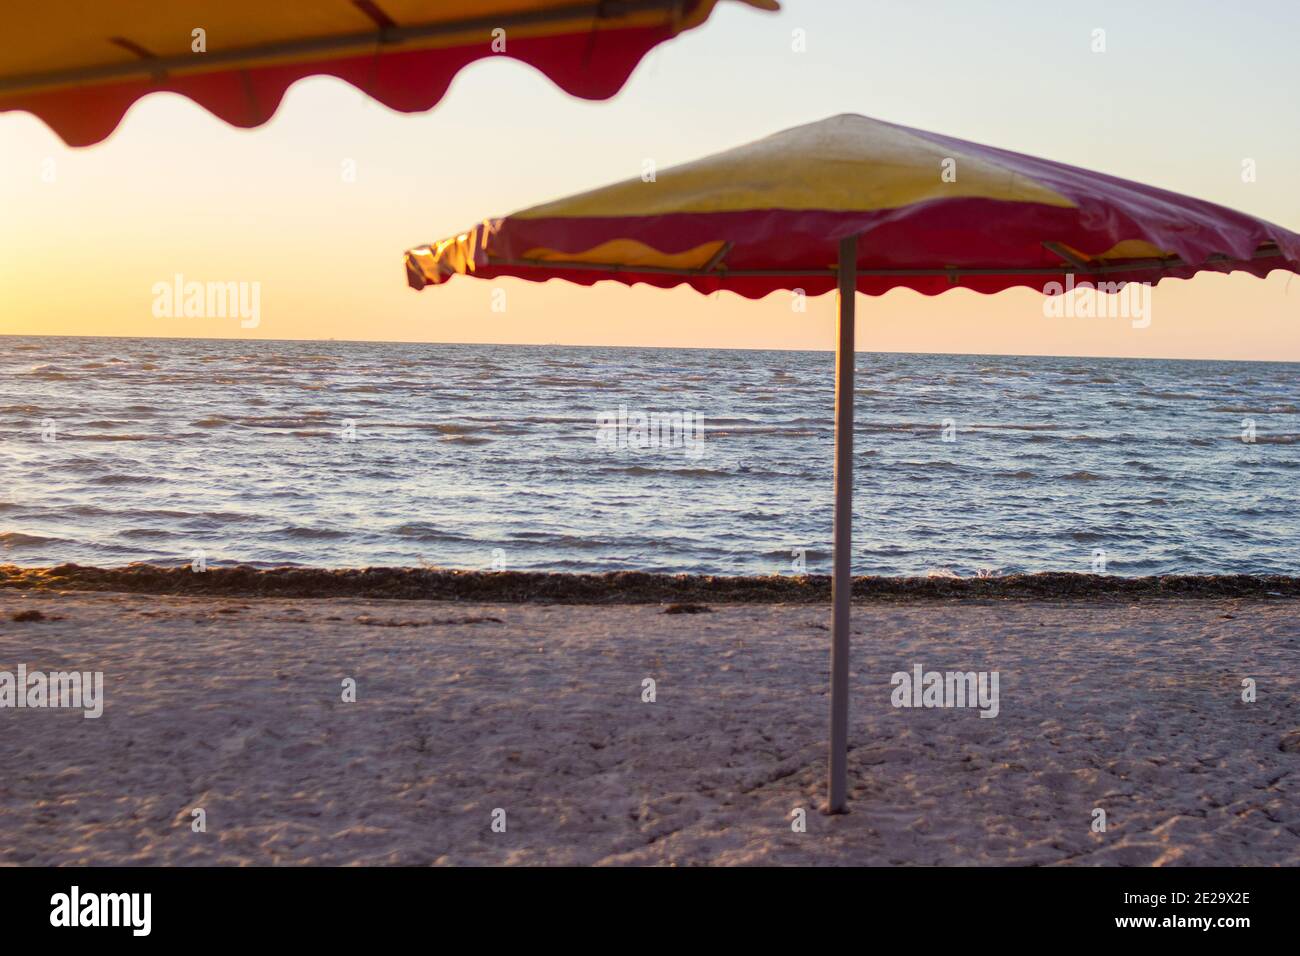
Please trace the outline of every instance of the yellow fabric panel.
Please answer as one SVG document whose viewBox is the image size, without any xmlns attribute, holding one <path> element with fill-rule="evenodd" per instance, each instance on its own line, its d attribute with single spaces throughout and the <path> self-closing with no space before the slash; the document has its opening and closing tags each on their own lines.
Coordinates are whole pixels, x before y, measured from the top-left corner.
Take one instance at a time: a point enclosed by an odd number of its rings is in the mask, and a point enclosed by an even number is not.
<svg viewBox="0 0 1300 956">
<path fill-rule="evenodd" d="M 1060 248 L 1079 259 L 1089 262 L 1173 257 L 1174 253 L 1163 250 L 1143 240 L 1123 240 L 1111 248 L 1097 255 L 1089 256 L 1070 246 L 1062 244 Z"/>
<path fill-rule="evenodd" d="M 652 267 L 659 268 L 681 268 L 696 269 L 704 267 L 723 246 L 723 241 L 709 242 L 686 251 L 672 254 L 664 253 L 633 239 L 620 239 L 607 242 L 585 251 L 577 253 L 563 253 L 547 249 L 532 249 L 525 253 L 524 259 L 561 263 L 566 262 Z"/>
<path fill-rule="evenodd" d="M 248 2 L 237 0 L 221 3 L 199 0 L 118 0 L 111 2 L 75 2 L 53 0 L 39 3 L 17 4 L 5 13 L 6 42 L 0 55 L 0 76 L 134 62 L 140 58 L 111 41 L 120 36 L 162 58 L 191 54 L 191 30 L 201 27 L 206 31 L 209 51 L 309 37 L 374 30 L 374 23 L 348 0 L 331 0 L 325 3 Z"/>
<path fill-rule="evenodd" d="M 1150 243 L 1143 240 L 1124 240 L 1094 258 L 1106 260 L 1116 260 L 1172 257 L 1174 253 L 1160 249 Z"/>
<path fill-rule="evenodd" d="M 438 283 L 443 272 L 450 271 L 463 274 L 472 273 L 475 269 L 475 255 L 480 248 L 485 248 L 491 237 L 497 230 L 498 220 L 484 220 L 479 226 L 453 237 L 438 241 L 430 246 L 424 246 L 410 250 L 408 254 L 429 282 Z"/>
<path fill-rule="evenodd" d="M 1066 196 L 982 158 L 960 154 L 891 125 L 858 115 L 841 115 L 786 131 L 707 158 L 657 172 L 655 182 L 633 179 L 514 213 L 515 219 L 644 216 L 678 213 L 734 212 L 755 209 L 824 209 L 862 211 L 897 208 L 924 201 L 972 197 L 1074 207 Z M 955 160 L 956 181 L 945 182 L 941 174 L 944 159 Z"/>
<path fill-rule="evenodd" d="M 160 58 L 191 56 L 192 29 L 204 28 L 209 53 L 304 39 L 377 32 L 378 26 L 350 0 L 281 1 L 277 0 L 112 0 L 108 3 L 85 0 L 43 0 L 39 2 L 12 4 L 4 13 L 5 42 L 0 47 L 0 78 L 138 62 L 140 57 L 112 41 L 120 37 Z M 487 19 L 575 6 L 573 0 L 378 0 L 375 5 L 400 27 Z M 537 24 L 508 26 L 506 39 L 527 37 L 674 23 L 677 29 L 687 29 L 707 20 L 718 0 L 705 0 L 690 17 L 677 19 L 672 6 L 603 19 L 581 16 Z M 354 46 L 249 59 L 238 65 L 261 65 L 348 56 L 381 48 L 370 38 Z M 491 37 L 482 26 L 470 31 L 409 40 L 382 49 L 392 51 L 462 45 Z M 177 72 L 231 69 L 232 63 L 204 64 L 202 54 L 193 54 L 195 64 Z M 739 0 L 753 6 L 774 10 L 773 0 Z"/>
</svg>

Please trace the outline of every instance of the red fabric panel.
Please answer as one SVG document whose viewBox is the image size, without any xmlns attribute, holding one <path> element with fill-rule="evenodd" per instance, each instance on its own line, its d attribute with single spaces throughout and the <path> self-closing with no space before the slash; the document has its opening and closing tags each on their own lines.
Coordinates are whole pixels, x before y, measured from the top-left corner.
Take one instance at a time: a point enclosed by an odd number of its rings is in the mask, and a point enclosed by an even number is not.
<svg viewBox="0 0 1300 956">
<path fill-rule="evenodd" d="M 724 263 L 731 270 L 817 269 L 834 267 L 840 237 L 859 233 L 859 269 L 993 268 L 1006 271 L 992 276 L 962 276 L 955 284 L 945 277 L 860 277 L 859 290 L 873 294 L 902 286 L 933 295 L 957 286 L 988 293 L 1015 286 L 1041 287 L 1071 271 L 1043 242 L 1062 243 L 1090 256 L 1105 252 L 1123 240 L 1143 239 L 1179 253 L 1189 265 L 1175 269 L 1104 274 L 1103 281 L 1156 281 L 1162 277 L 1190 277 L 1214 254 L 1244 260 L 1236 267 L 1261 276 L 1276 268 L 1300 271 L 1300 236 L 1280 227 L 1210 203 L 1130 183 L 1114 189 L 1104 181 L 1079 192 L 1081 209 L 973 198 L 954 199 L 874 212 L 765 210 L 733 213 L 677 214 L 645 218 L 505 219 L 490 244 L 493 257 L 517 260 L 538 247 L 576 254 L 614 239 L 630 237 L 668 254 L 683 251 L 711 241 L 724 240 L 734 244 Z M 535 280 L 557 277 L 587 285 L 602 278 L 664 287 L 685 282 L 705 293 L 724 288 L 752 298 L 794 287 L 825 292 L 835 284 L 830 277 L 683 277 L 631 272 L 616 274 L 573 269 L 489 266 L 481 254 L 476 276 L 514 275 Z M 1280 256 L 1250 261 L 1254 250 L 1270 242 L 1280 246 Z M 1026 274 L 1016 271 L 1059 267 L 1058 275 Z"/>
</svg>

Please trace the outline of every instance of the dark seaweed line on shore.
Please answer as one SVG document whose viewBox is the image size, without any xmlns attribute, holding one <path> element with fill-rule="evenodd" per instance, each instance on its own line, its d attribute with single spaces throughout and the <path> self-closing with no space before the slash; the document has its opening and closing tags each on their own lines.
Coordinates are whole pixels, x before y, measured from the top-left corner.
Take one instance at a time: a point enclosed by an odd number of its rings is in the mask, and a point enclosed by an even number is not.
<svg viewBox="0 0 1300 956">
<path fill-rule="evenodd" d="M 602 574 L 462 571 L 419 568 L 332 569 L 223 567 L 197 573 L 186 567 L 163 567 L 141 564 L 117 568 L 96 568 L 67 564 L 47 569 L 0 565 L 0 587 L 27 590 L 101 591 L 202 596 L 313 598 L 349 597 L 464 601 L 481 603 L 654 604 L 666 602 L 825 604 L 831 599 L 829 576 L 719 576 L 616 571 Z M 1039 573 L 980 578 L 863 576 L 854 578 L 855 601 L 899 601 L 961 599 L 1013 599 L 1300 598 L 1300 577 L 1275 575 L 1179 575 L 1128 577 L 1073 573 Z"/>
</svg>

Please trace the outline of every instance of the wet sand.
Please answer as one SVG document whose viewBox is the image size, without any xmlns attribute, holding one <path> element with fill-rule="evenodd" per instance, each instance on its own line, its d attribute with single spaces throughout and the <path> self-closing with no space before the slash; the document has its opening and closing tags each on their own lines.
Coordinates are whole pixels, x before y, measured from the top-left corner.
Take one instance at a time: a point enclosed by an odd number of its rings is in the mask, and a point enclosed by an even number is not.
<svg viewBox="0 0 1300 956">
<path fill-rule="evenodd" d="M 435 568 L 339 568 L 211 566 L 199 573 L 186 566 L 129 565 L 107 569 L 68 564 L 44 568 L 0 564 L 0 588 L 223 596 L 316 598 L 359 597 L 396 599 L 595 604 L 635 604 L 673 602 L 825 604 L 830 601 L 831 583 L 828 575 L 715 576 L 624 571 L 601 574 L 454 570 Z M 857 576 L 853 583 L 854 600 L 869 602 L 963 599 L 1140 599 L 1175 597 L 1218 598 L 1300 598 L 1300 577 L 1277 575 L 1169 575 L 1130 577 L 1104 574 L 1037 573 L 973 577 L 935 574 L 923 577 Z"/>
<path fill-rule="evenodd" d="M 1300 864 L 1300 705 L 1297 700 L 1300 603 L 1274 598 L 894 601 L 862 604 L 854 613 L 849 815 L 823 816 L 828 640 L 826 608 L 798 603 L 709 604 L 708 613 L 665 613 L 667 606 L 425 601 L 345 597 L 302 599 L 69 592 L 0 587 L 0 670 L 101 670 L 107 698 L 99 720 L 73 710 L 1 709 L 0 864 L 1066 864 L 1071 865 Z M 1000 672 L 999 714 L 987 720 L 975 709 L 893 707 L 890 674 L 915 667 Z M 1256 680 L 1258 700 L 1242 703 L 1242 679 Z M 796 809 L 807 810 L 806 833 L 790 828 Z M 356 702 L 342 701 L 345 678 L 356 680 Z M 195 807 L 206 813 L 206 833 L 191 829 Z M 1091 829 L 1098 807 L 1107 811 L 1107 832 Z M 642 701 L 646 678 L 657 684 L 654 703 Z M 505 833 L 491 829 L 496 809 L 505 810 Z"/>
</svg>

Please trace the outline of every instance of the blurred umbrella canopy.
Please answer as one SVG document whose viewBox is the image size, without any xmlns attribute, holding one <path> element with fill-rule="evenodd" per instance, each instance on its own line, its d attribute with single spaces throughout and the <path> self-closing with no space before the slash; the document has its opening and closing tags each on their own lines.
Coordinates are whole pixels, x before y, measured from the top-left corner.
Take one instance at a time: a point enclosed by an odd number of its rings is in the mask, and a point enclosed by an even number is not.
<svg viewBox="0 0 1300 956">
<path fill-rule="evenodd" d="M 11 6 L 4 14 L 6 41 L 0 49 L 0 111 L 21 110 L 36 114 L 70 146 L 87 146 L 107 138 L 136 99 L 164 90 L 184 95 L 232 125 L 253 128 L 271 119 L 288 87 L 301 78 L 322 73 L 343 79 L 394 110 L 419 113 L 437 104 L 460 69 L 481 58 L 504 54 L 534 66 L 567 92 L 590 100 L 614 96 L 649 49 L 707 20 L 720 0 L 473 0 L 328 0 L 312 3 L 268 3 L 263 0 L 119 0 L 113 3 L 48 0 Z M 777 0 L 735 0 L 760 9 L 778 10 Z"/>
</svg>

